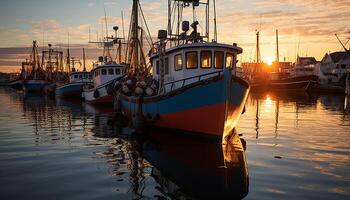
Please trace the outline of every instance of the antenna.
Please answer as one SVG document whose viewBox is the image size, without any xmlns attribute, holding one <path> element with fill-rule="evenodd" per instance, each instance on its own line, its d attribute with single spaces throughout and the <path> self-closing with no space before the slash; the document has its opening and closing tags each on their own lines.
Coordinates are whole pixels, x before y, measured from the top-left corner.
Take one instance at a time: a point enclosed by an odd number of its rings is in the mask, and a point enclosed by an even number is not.
<svg viewBox="0 0 350 200">
<path fill-rule="evenodd" d="M 213 0 L 214 12 L 214 39 L 216 43 L 217 41 L 217 23 L 216 8 L 216 2 L 217 1 Z"/>
<path fill-rule="evenodd" d="M 105 21 L 106 35 L 107 39 L 108 37 L 108 29 L 107 20 L 106 13 L 105 4 L 104 6 L 104 13 Z"/>
</svg>

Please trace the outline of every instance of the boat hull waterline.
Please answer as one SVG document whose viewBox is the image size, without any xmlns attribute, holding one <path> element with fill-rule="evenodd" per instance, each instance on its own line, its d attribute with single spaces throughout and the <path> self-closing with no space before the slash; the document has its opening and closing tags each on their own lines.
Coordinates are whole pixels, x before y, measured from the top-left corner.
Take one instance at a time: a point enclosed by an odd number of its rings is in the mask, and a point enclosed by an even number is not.
<svg viewBox="0 0 350 200">
<path fill-rule="evenodd" d="M 25 92 L 34 93 L 38 93 L 43 91 L 45 87 L 46 86 L 50 84 L 46 81 L 42 80 L 28 80 L 23 83 L 23 88 Z"/>
<path fill-rule="evenodd" d="M 61 97 L 77 98 L 81 98 L 81 93 L 82 95 L 83 88 L 85 84 L 83 83 L 72 83 L 61 86 L 58 86 L 55 90 L 55 95 Z"/>
<path fill-rule="evenodd" d="M 250 87 L 245 81 L 237 77 L 230 75 L 228 79 L 224 75 L 197 82 L 157 97 L 147 97 L 140 101 L 136 98 L 123 96 L 121 102 L 121 108 L 124 115 L 131 119 L 136 116 L 142 109 L 142 115 L 145 120 L 145 125 L 182 130 L 216 137 L 229 136 L 237 123 L 243 111 L 245 103 Z"/>
<path fill-rule="evenodd" d="M 113 95 L 110 94 L 109 95 L 105 86 L 104 86 L 96 89 L 94 89 L 84 90 L 82 94 L 83 100 L 87 103 L 95 105 L 104 105 L 104 106 L 108 105 L 112 107 L 113 103 Z"/>
</svg>

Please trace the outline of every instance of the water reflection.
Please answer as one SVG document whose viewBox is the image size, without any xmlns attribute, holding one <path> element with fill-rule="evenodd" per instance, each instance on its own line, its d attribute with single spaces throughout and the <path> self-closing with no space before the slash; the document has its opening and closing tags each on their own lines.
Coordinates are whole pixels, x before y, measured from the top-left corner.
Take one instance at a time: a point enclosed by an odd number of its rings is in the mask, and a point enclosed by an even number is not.
<svg viewBox="0 0 350 200">
<path fill-rule="evenodd" d="M 242 137 L 235 135 L 223 145 L 195 138 L 187 137 L 161 130 L 148 130 L 142 135 L 136 134 L 131 130 L 121 127 L 123 120 L 116 118 L 112 110 L 93 107 L 78 101 L 70 101 L 58 99 L 46 99 L 40 96 L 25 96 L 21 93 L 8 91 L 0 89 L 0 139 L 0 176 L 0 199 L 124 199 L 205 199 L 242 198 L 248 195 L 248 199 L 347 199 L 350 195 L 350 146 L 350 128 L 349 100 L 343 96 L 334 96 L 310 94 L 287 94 L 269 93 L 251 94 L 246 105 L 246 110 L 238 124 L 237 131 Z M 240 138 L 244 138 L 248 147 L 245 152 Z M 250 177 L 248 177 L 246 154 L 248 160 Z"/>
<path fill-rule="evenodd" d="M 74 160 L 86 160 L 88 155 L 90 161 L 84 161 L 86 166 L 60 173 L 79 174 L 75 176 L 87 176 L 81 172 L 96 165 L 96 159 L 102 160 L 104 164 L 102 168 L 114 182 L 109 192 L 99 195 L 103 197 L 110 195 L 126 199 L 156 198 L 163 199 L 179 199 L 228 198 L 241 199 L 247 195 L 249 186 L 248 171 L 244 150 L 241 139 L 236 133 L 223 144 L 198 138 L 182 136 L 178 133 L 148 128 L 144 134 L 136 134 L 130 129 L 121 127 L 122 123 L 116 117 L 114 112 L 108 109 L 92 107 L 79 101 L 75 101 L 59 99 L 49 99 L 39 95 L 28 95 L 21 98 L 22 94 L 10 93 L 12 100 L 17 102 L 25 120 L 29 122 L 35 146 L 45 149 L 47 156 L 59 154 L 59 159 L 64 161 L 56 161 L 63 164 L 65 159 L 68 163 L 60 165 L 64 169 Z M 97 187 L 94 182 L 83 186 L 101 190 L 107 180 L 103 180 Z M 32 197 L 42 196 L 41 192 L 35 191 L 23 191 L 27 193 L 32 193 Z M 54 187 L 55 178 L 51 182 L 44 187 Z M 101 180 L 97 175 L 90 180 Z M 70 188 L 61 188 L 61 194 Z M 40 177 L 40 172 L 31 171 Z M 17 179 L 21 177 L 6 177 L 10 179 Z M 74 188 L 84 187 L 77 184 Z M 52 173 L 50 177 L 56 177 Z M 80 177 L 76 180 L 84 178 Z"/>
<path fill-rule="evenodd" d="M 334 95 L 279 93 L 259 93 L 250 95 L 246 107 L 246 112 L 242 117 L 237 128 L 238 132 L 242 133 L 249 146 L 247 153 L 250 173 L 255 175 L 250 180 L 252 188 L 249 193 L 249 199 L 283 199 L 287 198 L 298 199 L 314 199 L 318 198 L 331 199 L 347 199 L 350 195 L 350 150 L 349 146 L 350 136 L 350 118 L 348 97 L 340 95 Z"/>
</svg>

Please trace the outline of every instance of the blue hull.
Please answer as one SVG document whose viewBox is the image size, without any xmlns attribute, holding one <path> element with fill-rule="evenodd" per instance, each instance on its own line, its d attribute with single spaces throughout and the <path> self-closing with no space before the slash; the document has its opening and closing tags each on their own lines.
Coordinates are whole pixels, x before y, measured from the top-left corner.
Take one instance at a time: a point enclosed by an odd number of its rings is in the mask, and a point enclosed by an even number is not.
<svg viewBox="0 0 350 200">
<path fill-rule="evenodd" d="M 72 84 L 69 84 L 57 87 L 55 90 L 56 97 L 57 96 L 65 97 L 76 98 L 81 98 L 81 94 L 83 89 L 84 83 L 76 83 Z"/>
<path fill-rule="evenodd" d="M 243 110 L 244 106 L 250 87 L 246 82 L 237 77 L 233 77 L 228 70 L 224 75 L 197 82 L 157 97 L 147 97 L 143 99 L 123 96 L 121 103 L 121 109 L 125 115 L 131 118 L 140 114 L 145 118 L 146 123 L 156 126 L 183 130 L 193 132 L 204 133 L 208 135 L 221 136 L 228 136 L 237 123 Z M 146 121 L 153 121 L 149 123 Z"/>
<path fill-rule="evenodd" d="M 31 92 L 35 93 L 33 92 L 42 92 L 44 90 L 45 86 L 47 86 L 49 83 L 48 82 L 40 81 L 41 82 L 37 81 L 28 81 L 23 84 L 24 91 L 27 92 L 31 93 Z"/>
</svg>

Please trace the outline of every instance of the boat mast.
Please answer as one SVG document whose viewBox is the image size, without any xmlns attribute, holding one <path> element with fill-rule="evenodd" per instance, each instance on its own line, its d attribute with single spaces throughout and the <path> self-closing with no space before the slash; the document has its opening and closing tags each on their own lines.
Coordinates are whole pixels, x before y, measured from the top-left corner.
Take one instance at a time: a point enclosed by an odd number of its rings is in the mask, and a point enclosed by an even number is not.
<svg viewBox="0 0 350 200">
<path fill-rule="evenodd" d="M 83 72 L 86 72 L 86 68 L 85 61 L 86 57 L 85 59 L 85 48 L 83 48 Z"/>
<path fill-rule="evenodd" d="M 71 71 L 70 60 L 70 53 L 69 38 L 69 32 L 68 35 L 68 46 L 67 50 L 66 65 L 67 71 L 70 72 Z"/>
<path fill-rule="evenodd" d="M 256 40 L 256 63 L 261 63 L 260 48 L 260 32 L 258 31 L 257 30 L 256 37 L 257 35 Z"/>
<path fill-rule="evenodd" d="M 32 77 L 35 81 L 37 78 L 37 71 L 40 67 L 40 63 L 39 56 L 37 48 L 37 41 L 34 40 L 33 42 L 32 51 L 30 57 L 30 63 L 32 67 L 32 68 L 33 77 Z"/>
<path fill-rule="evenodd" d="M 279 40 L 278 29 L 276 29 L 276 61 L 279 62 Z"/>
</svg>

